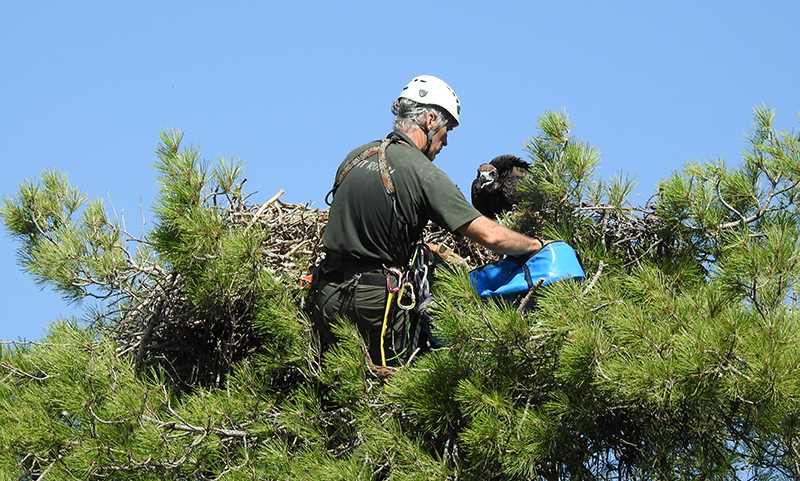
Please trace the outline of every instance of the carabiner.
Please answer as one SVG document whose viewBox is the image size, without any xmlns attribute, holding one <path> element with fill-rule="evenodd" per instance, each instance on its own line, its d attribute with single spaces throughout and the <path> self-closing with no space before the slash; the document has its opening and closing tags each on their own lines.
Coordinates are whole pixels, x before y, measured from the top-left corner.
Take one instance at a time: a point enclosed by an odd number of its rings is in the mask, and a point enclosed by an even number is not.
<svg viewBox="0 0 800 481">
<path fill-rule="evenodd" d="M 420 285 L 423 280 L 426 281 L 428 276 L 429 270 L 427 265 L 424 264 L 418 269 L 417 274 Z"/>
<path fill-rule="evenodd" d="M 398 268 L 394 267 L 388 267 L 387 270 L 386 279 L 387 285 L 387 289 L 390 293 L 394 293 L 398 292 L 401 288 L 404 281 L 403 275 L 402 271 Z M 397 276 L 397 287 L 392 287 L 392 275 Z"/>
<path fill-rule="evenodd" d="M 398 295 L 397 302 L 398 307 L 404 310 L 409 310 L 413 309 L 416 304 L 416 298 L 413 285 L 408 291 L 410 299 L 410 304 L 403 304 L 403 299 L 406 292 L 406 287 L 409 283 L 408 280 L 404 277 L 400 291 Z"/>
</svg>

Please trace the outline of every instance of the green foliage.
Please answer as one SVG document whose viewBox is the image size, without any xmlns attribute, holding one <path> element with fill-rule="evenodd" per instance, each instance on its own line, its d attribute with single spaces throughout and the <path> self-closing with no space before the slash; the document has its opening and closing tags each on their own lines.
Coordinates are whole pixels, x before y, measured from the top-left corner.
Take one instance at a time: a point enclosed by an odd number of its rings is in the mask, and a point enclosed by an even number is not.
<svg viewBox="0 0 800 481">
<path fill-rule="evenodd" d="M 242 161 L 220 159 L 219 165 L 211 169 L 206 161 L 200 159 L 199 151 L 192 146 L 181 148 L 182 132 L 173 130 L 160 133 L 162 142 L 157 151 L 158 158 L 154 166 L 160 174 L 158 180 L 161 188 L 153 208 L 159 222 L 152 235 L 154 247 L 163 259 L 176 270 L 185 274 L 189 282 L 188 291 L 196 302 L 202 303 L 221 297 L 236 295 L 250 295 L 263 290 L 265 280 L 258 274 L 264 265 L 260 247 L 267 234 L 263 229 L 232 229 L 226 218 L 231 208 L 242 202 Z"/>
<path fill-rule="evenodd" d="M 303 307 L 308 295 L 295 282 L 272 274 L 263 257 L 270 233 L 262 225 L 237 221 L 245 202 L 239 161 L 203 162 L 195 148 L 181 146 L 181 132 L 163 132 L 156 162 L 161 190 L 155 206 L 158 223 L 132 255 L 129 236 L 55 170 L 43 173 L 39 182 L 22 183 L 16 196 L 4 200 L 2 213 L 8 231 L 20 241 L 20 260 L 39 283 L 52 283 L 72 299 L 113 294 L 120 309 L 103 323 L 81 328 L 73 322 L 56 323 L 43 341 L 0 351 L 0 477 L 12 479 L 354 479 L 361 480 L 454 479 L 467 480 L 590 479 L 770 479 L 800 477 L 800 437 L 800 319 L 796 314 L 800 251 L 797 211 L 800 151 L 796 134 L 774 131 L 772 111 L 758 106 L 742 165 L 694 161 L 662 182 L 648 205 L 634 208 L 630 198 L 635 182 L 625 174 L 598 181 L 599 150 L 573 137 L 567 114 L 546 112 L 539 121 L 539 133 L 525 144 L 533 160 L 532 174 L 521 184 L 523 210 L 506 219 L 520 229 L 566 240 L 582 255 L 589 279 L 582 283 L 566 281 L 537 290 L 532 311 L 478 299 L 463 268 L 437 270 L 434 334 L 446 345 L 386 377 L 370 368 L 358 330 L 345 319 L 334 327 L 341 342 L 320 354 Z M 136 318 L 140 329 L 155 324 L 149 348 L 137 351 L 112 334 Z M 214 382 L 185 383 L 174 366 L 182 357 L 197 372 L 207 369 Z M 169 344 L 179 355 L 154 347 Z"/>
<path fill-rule="evenodd" d="M 135 419 L 160 410 L 146 399 L 154 393 L 134 377 L 130 358 L 116 358 L 113 344 L 108 340 L 94 338 L 90 332 L 76 328 L 73 323 L 52 324 L 50 334 L 38 346 L 4 351 L 4 361 L 15 367 L 6 372 L 0 397 L 2 430 L 0 443 L 6 447 L 0 462 L 0 469 L 7 475 L 16 472 L 24 479 L 81 477 L 77 473 L 102 471 L 101 467 L 116 464 L 118 459 L 125 459 L 127 464 L 135 464 L 164 449 L 158 430 L 153 426 L 141 429 Z"/>
<path fill-rule="evenodd" d="M 541 132 L 537 137 L 524 143 L 534 161 L 532 167 L 537 186 L 542 192 L 562 205 L 567 202 L 580 203 L 588 192 L 596 192 L 597 184 L 593 177 L 600 160 L 600 150 L 570 136 L 572 126 L 566 113 L 560 114 L 547 110 L 538 120 L 538 126 Z"/>
<path fill-rule="evenodd" d="M 39 183 L 23 182 L 14 198 L 4 198 L 0 211 L 9 234 L 22 244 L 18 252 L 21 266 L 33 276 L 36 283 L 41 285 L 52 284 L 68 301 L 77 302 L 88 296 L 101 297 L 111 295 L 118 284 L 115 274 L 126 262 L 121 233 L 118 224 L 108 221 L 101 200 L 86 202 L 86 196 L 78 189 L 70 186 L 66 175 L 51 169 L 43 172 Z M 92 291 L 97 285 L 99 290 Z"/>
<path fill-rule="evenodd" d="M 796 228 L 798 212 L 800 173 L 800 149 L 796 135 L 786 132 L 774 133 L 772 123 L 775 114 L 764 105 L 754 109 L 753 130 L 748 137 L 748 147 L 744 152 L 744 161 L 741 167 L 732 170 L 721 160 L 702 164 L 694 161 L 686 165 L 684 174 L 675 174 L 661 183 L 658 202 L 655 206 L 656 213 L 664 221 L 664 227 L 687 252 L 706 261 L 713 261 L 723 255 L 721 251 L 725 245 L 722 241 L 724 236 L 736 232 L 755 236 L 762 235 L 762 229 L 782 218 Z"/>
</svg>

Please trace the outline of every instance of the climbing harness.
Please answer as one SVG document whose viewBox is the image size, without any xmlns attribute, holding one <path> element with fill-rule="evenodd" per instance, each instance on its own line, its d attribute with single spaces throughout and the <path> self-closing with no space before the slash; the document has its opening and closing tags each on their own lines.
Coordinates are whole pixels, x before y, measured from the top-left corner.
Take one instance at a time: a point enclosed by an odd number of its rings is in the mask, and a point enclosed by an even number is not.
<svg viewBox="0 0 800 481">
<path fill-rule="evenodd" d="M 395 358 L 416 349 L 417 338 L 421 330 L 421 324 L 431 317 L 427 311 L 432 301 L 429 283 L 429 268 L 430 250 L 426 244 L 420 242 L 413 246 L 406 269 L 384 266 L 386 274 L 387 301 L 385 305 L 380 340 L 381 365 L 386 366 L 386 355 L 385 338 L 389 329 L 389 320 L 394 302 L 396 302 L 398 308 L 405 311 L 415 310 L 421 317 L 412 336 L 410 332 L 403 333 L 407 338 L 408 342 L 404 344 L 402 352 L 395 352 Z M 376 155 L 379 172 L 384 189 L 390 199 L 394 216 L 400 224 L 403 237 L 400 242 L 407 247 L 412 245 L 408 224 L 398 210 L 397 194 L 386 158 L 386 149 L 393 142 L 406 143 L 391 137 L 383 140 L 377 145 L 368 148 L 346 163 L 337 177 L 332 188 L 325 197 L 326 204 L 331 205 L 333 197 L 349 172 L 360 163 Z"/>
</svg>

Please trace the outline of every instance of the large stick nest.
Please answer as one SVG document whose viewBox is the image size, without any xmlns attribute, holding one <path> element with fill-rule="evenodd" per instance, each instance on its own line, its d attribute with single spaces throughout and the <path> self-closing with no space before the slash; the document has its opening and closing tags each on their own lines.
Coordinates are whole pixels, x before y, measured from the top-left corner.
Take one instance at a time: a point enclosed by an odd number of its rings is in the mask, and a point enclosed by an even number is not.
<svg viewBox="0 0 800 481">
<path fill-rule="evenodd" d="M 322 249 L 322 235 L 327 224 L 330 209 L 318 209 L 305 204 L 291 204 L 278 200 L 284 191 L 280 191 L 275 197 L 263 204 L 250 206 L 243 212 L 231 217 L 235 222 L 248 228 L 257 223 L 268 229 L 269 237 L 263 248 L 270 269 L 273 273 L 299 279 L 313 266 L 319 264 L 324 256 Z M 472 269 L 498 259 L 498 255 L 483 247 L 457 234 L 449 233 L 429 222 L 423 233 L 424 242 L 435 244 L 445 244 L 464 260 L 468 268 Z"/>
</svg>

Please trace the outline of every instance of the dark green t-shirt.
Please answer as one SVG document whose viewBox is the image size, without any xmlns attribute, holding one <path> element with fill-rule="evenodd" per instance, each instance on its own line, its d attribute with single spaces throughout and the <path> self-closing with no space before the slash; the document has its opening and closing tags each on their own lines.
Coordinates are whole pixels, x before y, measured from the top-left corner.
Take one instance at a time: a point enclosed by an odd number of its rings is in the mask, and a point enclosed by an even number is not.
<svg viewBox="0 0 800 481">
<path fill-rule="evenodd" d="M 387 137 L 396 140 L 386 148 L 386 157 L 391 177 L 396 189 L 397 215 L 393 210 L 391 198 L 386 192 L 380 175 L 377 154 L 365 159 L 350 170 L 338 188 L 332 201 L 329 220 L 323 236 L 323 243 L 326 251 L 336 256 L 358 261 L 405 265 L 412 245 L 419 240 L 422 231 L 429 220 L 450 232 L 482 215 L 465 198 L 456 185 L 418 149 L 408 137 L 398 132 L 393 132 Z M 379 145 L 380 141 L 375 141 L 351 151 L 337 170 L 338 179 L 346 163 L 370 147 Z M 405 225 L 396 215 L 406 220 Z"/>
</svg>

